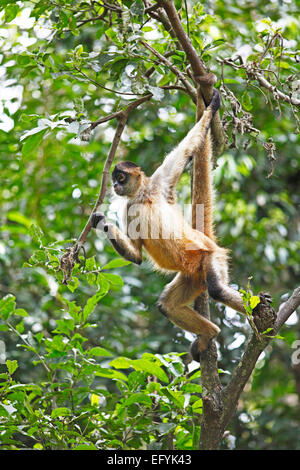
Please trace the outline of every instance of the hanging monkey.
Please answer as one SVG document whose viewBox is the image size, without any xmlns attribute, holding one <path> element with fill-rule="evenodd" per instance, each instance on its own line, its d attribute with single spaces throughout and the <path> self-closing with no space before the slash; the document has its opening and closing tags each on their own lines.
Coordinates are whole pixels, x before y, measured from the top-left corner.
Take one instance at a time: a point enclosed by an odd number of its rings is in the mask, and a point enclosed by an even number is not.
<svg viewBox="0 0 300 470">
<path fill-rule="evenodd" d="M 159 310 L 175 324 L 185 330 L 196 334 L 197 338 L 192 345 L 191 352 L 194 359 L 199 360 L 199 353 L 206 350 L 211 339 L 217 336 L 220 330 L 216 325 L 189 306 L 206 288 L 212 298 L 240 312 L 245 312 L 241 295 L 235 290 L 228 286 L 227 250 L 218 246 L 213 232 L 212 207 L 213 193 L 211 173 L 211 147 L 210 124 L 220 105 L 219 91 L 214 90 L 211 102 L 204 112 L 201 119 L 174 150 L 166 156 L 160 167 L 148 178 L 136 163 L 123 161 L 115 166 L 112 175 L 114 193 L 125 198 L 124 223 L 124 233 L 115 224 L 107 223 L 102 213 L 94 213 L 92 217 L 92 225 L 106 233 L 116 251 L 124 258 L 138 264 L 142 263 L 142 247 L 146 250 L 155 267 L 164 272 L 177 272 L 176 276 L 164 289 L 158 301 Z M 206 196 L 206 203 L 204 209 L 204 233 L 194 229 L 187 223 L 176 203 L 175 187 L 185 167 L 199 149 L 202 151 L 199 157 L 203 163 L 203 171 L 194 176 Z M 138 211 L 138 224 L 136 224 Z"/>
</svg>

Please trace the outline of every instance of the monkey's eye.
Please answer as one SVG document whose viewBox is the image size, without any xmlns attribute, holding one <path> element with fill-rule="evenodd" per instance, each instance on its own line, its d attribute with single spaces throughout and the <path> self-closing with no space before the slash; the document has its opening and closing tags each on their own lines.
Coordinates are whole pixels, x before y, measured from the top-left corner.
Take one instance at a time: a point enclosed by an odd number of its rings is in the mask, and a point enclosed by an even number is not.
<svg viewBox="0 0 300 470">
<path fill-rule="evenodd" d="M 124 182 L 126 178 L 124 174 L 119 174 L 117 177 L 117 181 L 120 183 L 123 183 Z"/>
</svg>

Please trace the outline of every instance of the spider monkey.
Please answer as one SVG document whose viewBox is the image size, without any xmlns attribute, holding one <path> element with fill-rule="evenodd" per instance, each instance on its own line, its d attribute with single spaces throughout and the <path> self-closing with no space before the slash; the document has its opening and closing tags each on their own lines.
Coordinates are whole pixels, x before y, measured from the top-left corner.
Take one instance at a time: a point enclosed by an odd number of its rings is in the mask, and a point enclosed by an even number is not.
<svg viewBox="0 0 300 470">
<path fill-rule="evenodd" d="M 189 306 L 206 288 L 212 298 L 240 312 L 245 312 L 241 295 L 235 290 L 228 286 L 227 250 L 218 246 L 213 232 L 212 209 L 213 191 L 211 179 L 211 147 L 210 124 L 220 105 L 219 91 L 214 90 L 211 102 L 204 112 L 201 119 L 174 150 L 166 156 L 160 167 L 149 177 L 134 163 L 126 161 L 117 164 L 112 173 L 114 193 L 125 198 L 125 221 L 124 234 L 115 224 L 107 223 L 102 213 L 94 213 L 92 217 L 92 226 L 105 232 L 116 251 L 124 258 L 138 264 L 142 263 L 142 248 L 144 248 L 156 268 L 165 272 L 177 272 L 174 278 L 164 289 L 158 301 L 158 309 L 175 324 L 185 330 L 196 334 L 197 338 L 192 345 L 191 352 L 194 359 L 199 360 L 199 354 L 206 350 L 211 339 L 218 335 L 220 328 Z M 201 184 L 207 202 L 204 208 L 204 232 L 193 229 L 186 221 L 176 203 L 175 187 L 185 167 L 200 148 L 200 172 L 193 177 Z M 136 206 L 139 211 L 139 233 L 133 235 L 129 229 L 136 216 Z M 150 227 L 152 236 L 148 236 Z"/>
</svg>

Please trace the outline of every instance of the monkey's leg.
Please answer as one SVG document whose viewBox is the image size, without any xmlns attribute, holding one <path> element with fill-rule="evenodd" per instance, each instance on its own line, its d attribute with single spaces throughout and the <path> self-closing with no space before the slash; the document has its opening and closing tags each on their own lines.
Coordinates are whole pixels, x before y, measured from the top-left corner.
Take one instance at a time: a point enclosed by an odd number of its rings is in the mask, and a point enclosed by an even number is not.
<svg viewBox="0 0 300 470">
<path fill-rule="evenodd" d="M 215 300 L 220 302 L 228 306 L 241 313 L 246 313 L 243 305 L 243 301 L 240 293 L 227 285 L 222 279 L 217 270 L 211 267 L 207 273 L 207 287 L 209 295 Z"/>
<path fill-rule="evenodd" d="M 205 288 L 201 286 L 201 282 L 197 282 L 197 277 L 191 276 L 187 276 L 179 272 L 172 281 L 166 286 L 161 295 L 158 302 L 158 306 L 160 310 L 168 319 L 181 328 L 185 330 L 199 335 L 198 344 L 198 352 L 204 351 L 208 346 L 209 341 L 221 331 L 214 323 L 202 316 L 192 308 L 188 306 Z"/>
</svg>

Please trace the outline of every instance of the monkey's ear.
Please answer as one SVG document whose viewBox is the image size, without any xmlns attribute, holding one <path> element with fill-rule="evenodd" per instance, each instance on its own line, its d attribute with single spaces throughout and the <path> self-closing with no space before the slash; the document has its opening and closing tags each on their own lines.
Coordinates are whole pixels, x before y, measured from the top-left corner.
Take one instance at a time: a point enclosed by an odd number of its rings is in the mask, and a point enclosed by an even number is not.
<svg viewBox="0 0 300 470">
<path fill-rule="evenodd" d="M 99 223 L 100 222 L 105 222 L 105 216 L 104 214 L 99 212 L 96 212 L 92 214 L 91 223 L 93 228 L 97 228 L 97 226 Z"/>
</svg>

